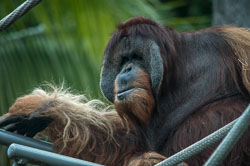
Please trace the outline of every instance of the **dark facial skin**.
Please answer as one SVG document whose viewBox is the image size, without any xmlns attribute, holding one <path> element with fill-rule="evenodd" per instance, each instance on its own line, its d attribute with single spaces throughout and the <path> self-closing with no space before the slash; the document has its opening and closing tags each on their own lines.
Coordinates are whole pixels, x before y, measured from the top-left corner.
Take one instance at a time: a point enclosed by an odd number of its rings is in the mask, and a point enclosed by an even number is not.
<svg viewBox="0 0 250 166">
<path fill-rule="evenodd" d="M 127 119 L 133 119 L 134 122 L 138 122 L 140 124 L 144 124 L 149 122 L 154 105 L 154 100 L 152 91 L 150 78 L 147 72 L 145 72 L 144 63 L 143 59 L 137 55 L 133 54 L 132 56 L 127 56 L 122 58 L 121 65 L 121 69 L 116 78 L 114 82 L 114 103 L 117 110 L 121 117 L 127 117 Z"/>
<path fill-rule="evenodd" d="M 116 92 L 115 97 L 115 101 L 122 102 L 122 101 L 127 99 L 130 93 L 133 93 L 138 87 L 134 87 L 133 82 L 135 81 L 139 74 L 138 71 L 139 70 L 137 66 L 132 63 L 127 64 L 129 65 L 125 65 L 117 77 L 115 82 Z"/>
<path fill-rule="evenodd" d="M 134 55 L 130 58 L 126 57 L 123 57 L 122 62 L 122 68 L 120 72 L 117 76 L 115 80 L 115 101 L 117 102 L 121 102 L 128 99 L 130 93 L 132 93 L 137 90 L 144 89 L 144 87 L 139 85 L 140 86 L 136 86 L 135 84 L 140 75 L 140 72 L 142 72 L 145 70 L 143 66 L 143 59 L 140 57 L 136 55 Z"/>
</svg>

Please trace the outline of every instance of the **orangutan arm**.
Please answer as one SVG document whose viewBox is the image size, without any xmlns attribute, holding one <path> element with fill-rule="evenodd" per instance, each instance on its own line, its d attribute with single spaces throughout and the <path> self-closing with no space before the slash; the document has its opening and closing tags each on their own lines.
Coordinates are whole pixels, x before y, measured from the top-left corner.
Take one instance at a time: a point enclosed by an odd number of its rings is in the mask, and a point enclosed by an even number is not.
<svg viewBox="0 0 250 166">
<path fill-rule="evenodd" d="M 55 90 L 50 93 L 37 89 L 28 95 L 18 98 L 11 108 L 10 107 L 9 112 L 1 117 L 0 127 L 6 126 L 7 130 L 31 137 L 35 135 L 39 132 L 40 135 L 47 136 L 52 143 L 55 151 L 61 154 L 90 161 L 107 165 L 144 165 L 141 163 L 147 163 L 153 165 L 158 161 L 165 159 L 165 157 L 153 152 L 146 153 L 145 144 L 143 137 L 139 131 L 127 122 L 121 119 L 115 110 L 107 111 L 103 111 L 103 107 L 98 109 L 103 104 L 96 100 L 88 101 L 82 96 L 73 95 L 59 90 Z M 158 160 L 153 156 L 156 155 Z"/>
</svg>

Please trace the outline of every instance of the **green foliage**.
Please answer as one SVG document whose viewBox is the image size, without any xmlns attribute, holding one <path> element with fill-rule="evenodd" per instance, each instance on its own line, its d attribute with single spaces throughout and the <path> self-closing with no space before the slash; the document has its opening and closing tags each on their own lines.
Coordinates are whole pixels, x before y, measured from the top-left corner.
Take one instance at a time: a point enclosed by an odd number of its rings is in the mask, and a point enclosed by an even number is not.
<svg viewBox="0 0 250 166">
<path fill-rule="evenodd" d="M 157 12 L 160 16 L 160 20 L 163 24 L 171 27 L 175 29 L 183 31 L 184 30 L 195 30 L 211 26 L 211 22 L 212 0 L 205 0 L 201 1 L 197 0 L 162 0 L 162 3 L 157 0 L 151 0 L 152 3 Z"/>
<path fill-rule="evenodd" d="M 44 1 L 19 20 L 0 36 L 0 74 L 2 78 L 0 82 L 0 88 L 1 92 L 0 101 L 0 112 L 6 112 L 8 108 L 15 99 L 15 98 L 28 92 L 46 81 L 58 84 L 62 82 L 73 89 L 86 93 L 95 98 L 101 96 L 99 88 L 99 73 L 103 51 L 112 31 L 114 31 L 115 25 L 121 21 L 133 16 L 141 15 L 157 19 L 157 14 L 150 5 L 144 1 L 120 0 L 107 1 L 90 0 L 76 0 L 68 1 L 54 0 L 52 1 Z M 18 5 L 16 0 L 2 2 L 1 7 L 5 10 L 1 10 L 1 15 L 7 14 Z"/>
</svg>

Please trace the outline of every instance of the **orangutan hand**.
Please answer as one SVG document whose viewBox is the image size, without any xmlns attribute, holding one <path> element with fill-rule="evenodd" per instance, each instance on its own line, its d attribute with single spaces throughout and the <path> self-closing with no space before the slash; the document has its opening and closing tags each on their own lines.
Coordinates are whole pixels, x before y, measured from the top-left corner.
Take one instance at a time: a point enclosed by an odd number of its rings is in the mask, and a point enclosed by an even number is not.
<svg viewBox="0 0 250 166">
<path fill-rule="evenodd" d="M 30 137 L 32 137 L 38 133 L 39 132 L 45 129 L 52 121 L 52 119 L 46 116 L 42 116 L 43 112 L 46 110 L 53 108 L 52 104 L 43 100 L 43 98 L 35 96 L 29 95 L 26 96 L 18 98 L 11 108 L 10 108 L 8 113 L 4 115 L 0 118 L 0 128 L 3 127 L 8 131 L 13 132 Z"/>
<path fill-rule="evenodd" d="M 25 135 L 28 137 L 32 137 L 38 133 L 39 132 L 43 130 L 49 125 L 52 120 L 52 119 L 44 117 L 29 117 L 22 115 L 15 115 L 6 118 L 1 121 L 0 122 L 0 127 L 6 127 L 4 128 L 6 131 L 15 132 L 18 134 Z"/>
<path fill-rule="evenodd" d="M 142 155 L 131 158 L 129 162 L 128 166 L 153 166 L 157 164 L 166 159 L 166 157 L 155 152 L 146 152 L 148 153 L 143 153 Z M 188 166 L 187 164 L 182 162 L 183 163 L 181 163 L 176 166 Z"/>
</svg>

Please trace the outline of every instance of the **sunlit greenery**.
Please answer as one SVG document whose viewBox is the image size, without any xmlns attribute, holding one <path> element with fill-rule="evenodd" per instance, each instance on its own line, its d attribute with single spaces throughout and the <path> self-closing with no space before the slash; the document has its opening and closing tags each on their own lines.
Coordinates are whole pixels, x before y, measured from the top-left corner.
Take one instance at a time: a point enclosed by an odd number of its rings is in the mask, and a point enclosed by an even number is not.
<svg viewBox="0 0 250 166">
<path fill-rule="evenodd" d="M 62 82 L 73 89 L 77 89 L 94 97 L 101 96 L 98 84 L 99 76 L 99 72 L 103 51 L 112 31 L 114 31 L 117 23 L 132 16 L 142 15 L 156 19 L 158 16 L 149 4 L 142 1 L 133 1 L 121 0 L 117 1 L 79 0 L 66 1 L 56 0 L 51 1 L 44 1 L 18 21 L 9 29 L 1 34 L 0 39 L 0 64 L 0 73 L 2 77 L 0 84 L 1 93 L 0 98 L 0 111 L 5 112 L 8 107 L 16 97 L 28 92 L 46 81 L 58 84 Z M 10 9 L 2 11 L 1 15 L 8 13 L 18 5 L 15 0 L 1 4 L 2 9 Z"/>
<path fill-rule="evenodd" d="M 118 23 L 135 16 L 143 16 L 155 19 L 163 24 L 182 30 L 191 29 L 196 29 L 210 25 L 211 20 L 209 15 L 203 14 L 195 14 L 188 16 L 177 16 L 183 6 L 187 8 L 190 3 L 186 0 L 169 1 L 149 0 L 72 0 L 68 1 L 64 0 L 43 0 L 40 4 L 20 19 L 4 32 L 0 32 L 0 115 L 7 112 L 9 107 L 17 97 L 31 92 L 34 88 L 47 83 L 52 83 L 56 85 L 64 84 L 67 87 L 69 87 L 78 93 L 84 93 L 91 98 L 98 98 L 105 100 L 101 94 L 99 86 L 99 79 L 101 62 L 104 49 L 109 38 Z M 10 0 L 2 0 L 0 3 L 0 19 L 9 13 L 24 1 Z M 0 154 L 0 165 L 8 165 L 5 155 L 5 150 Z"/>
</svg>

